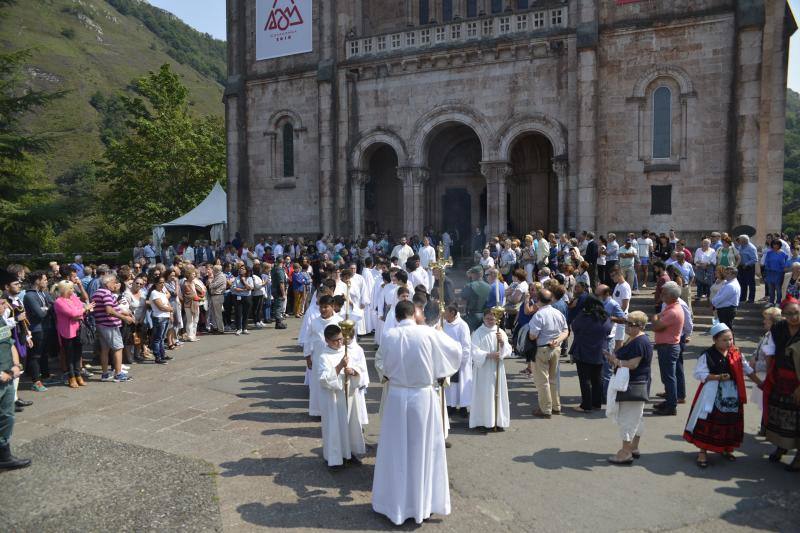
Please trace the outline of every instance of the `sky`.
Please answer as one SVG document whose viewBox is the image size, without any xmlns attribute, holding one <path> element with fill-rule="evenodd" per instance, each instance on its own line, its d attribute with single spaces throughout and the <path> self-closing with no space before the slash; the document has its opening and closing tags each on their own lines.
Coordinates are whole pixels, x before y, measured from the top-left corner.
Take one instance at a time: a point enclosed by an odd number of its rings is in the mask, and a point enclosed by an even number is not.
<svg viewBox="0 0 800 533">
<path fill-rule="evenodd" d="M 202 32 L 208 33 L 221 40 L 226 40 L 226 0 L 149 0 L 151 4 L 172 12 L 188 24 Z M 790 50 L 788 80 L 787 85 L 794 90 L 800 92 L 800 29 L 792 37 L 790 41 Z M 796 18 L 800 23 L 800 0 L 788 0 L 791 6 Z"/>
</svg>

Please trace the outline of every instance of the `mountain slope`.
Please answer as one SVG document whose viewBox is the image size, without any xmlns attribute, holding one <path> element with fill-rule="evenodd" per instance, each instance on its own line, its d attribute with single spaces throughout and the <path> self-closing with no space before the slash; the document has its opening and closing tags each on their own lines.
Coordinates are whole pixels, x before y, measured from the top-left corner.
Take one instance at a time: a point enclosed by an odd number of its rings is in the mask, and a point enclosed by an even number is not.
<svg viewBox="0 0 800 533">
<path fill-rule="evenodd" d="M 32 49 L 27 71 L 31 85 L 45 90 L 68 90 L 69 94 L 26 122 L 32 131 L 47 132 L 54 136 L 53 149 L 43 160 L 44 170 L 53 179 L 78 163 L 101 156 L 103 148 L 99 134 L 99 114 L 89 101 L 95 93 L 110 95 L 125 90 L 132 80 L 157 69 L 164 63 L 170 63 L 190 91 L 193 112 L 197 114 L 223 116 L 222 87 L 218 81 L 220 69 L 224 70 L 224 44 L 193 30 L 169 14 L 138 0 L 21 0 L 3 10 L 4 18 L 0 19 L 0 45 L 5 50 Z M 179 63 L 170 55 L 178 57 L 194 57 L 193 63 L 208 73 L 202 74 L 190 66 Z M 128 15 L 121 14 L 111 3 L 121 6 Z M 160 33 L 154 34 L 139 16 Z M 220 49 L 223 60 L 220 64 Z"/>
</svg>

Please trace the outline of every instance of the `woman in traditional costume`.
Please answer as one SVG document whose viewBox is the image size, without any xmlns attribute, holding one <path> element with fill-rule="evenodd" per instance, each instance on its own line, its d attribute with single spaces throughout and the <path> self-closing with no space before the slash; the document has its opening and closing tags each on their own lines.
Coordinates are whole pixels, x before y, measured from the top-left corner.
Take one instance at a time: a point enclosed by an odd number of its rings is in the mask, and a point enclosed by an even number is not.
<svg viewBox="0 0 800 533">
<path fill-rule="evenodd" d="M 693 375 L 701 384 L 697 391 L 684 433 L 684 439 L 698 447 L 697 465 L 702 468 L 708 467 L 708 452 L 718 452 L 728 461 L 736 461 L 732 452 L 742 444 L 744 429 L 743 406 L 746 402 L 745 375 L 760 386 L 761 381 L 733 343 L 733 336 L 728 326 L 721 322 L 710 329 L 715 344 L 700 355 Z"/>
<path fill-rule="evenodd" d="M 784 454 L 793 449 L 800 450 L 800 304 L 793 298 L 783 302 L 782 318 L 786 319 L 776 323 L 771 329 L 772 343 L 762 347 L 762 352 L 773 356 L 764 385 L 766 432 L 767 439 L 778 447 L 769 457 L 771 462 L 780 462 Z M 787 465 L 786 469 L 793 472 L 800 472 L 800 452 L 797 452 L 791 464 Z"/>
</svg>

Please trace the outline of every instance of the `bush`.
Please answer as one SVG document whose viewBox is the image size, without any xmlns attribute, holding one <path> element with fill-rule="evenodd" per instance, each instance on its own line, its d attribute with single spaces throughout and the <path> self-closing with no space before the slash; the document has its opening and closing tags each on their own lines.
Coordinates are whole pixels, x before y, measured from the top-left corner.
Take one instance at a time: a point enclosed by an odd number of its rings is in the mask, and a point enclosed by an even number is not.
<svg viewBox="0 0 800 533">
<path fill-rule="evenodd" d="M 76 34 L 74 29 L 70 28 L 64 28 L 60 31 L 61 35 L 68 39 L 74 39 L 74 38 Z"/>
</svg>

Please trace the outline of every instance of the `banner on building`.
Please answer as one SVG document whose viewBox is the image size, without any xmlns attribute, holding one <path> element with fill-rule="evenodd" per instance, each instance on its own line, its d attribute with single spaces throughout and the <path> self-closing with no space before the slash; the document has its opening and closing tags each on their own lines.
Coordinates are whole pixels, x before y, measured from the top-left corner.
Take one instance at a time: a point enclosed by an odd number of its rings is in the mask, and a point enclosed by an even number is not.
<svg viewBox="0 0 800 533">
<path fill-rule="evenodd" d="M 256 0 L 256 60 L 270 59 L 308 52 L 312 51 L 312 0 Z"/>
</svg>

